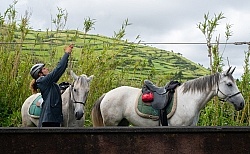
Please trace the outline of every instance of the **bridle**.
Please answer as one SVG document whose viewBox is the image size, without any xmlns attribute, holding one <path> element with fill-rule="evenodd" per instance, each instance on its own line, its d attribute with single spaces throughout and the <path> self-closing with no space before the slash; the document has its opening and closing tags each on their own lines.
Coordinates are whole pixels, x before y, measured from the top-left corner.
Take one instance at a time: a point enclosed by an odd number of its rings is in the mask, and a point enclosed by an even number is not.
<svg viewBox="0 0 250 154">
<path fill-rule="evenodd" d="M 70 90 L 69 95 L 69 100 L 71 100 L 74 102 L 72 103 L 77 103 L 85 105 L 85 102 L 79 102 L 75 100 L 73 92 L 74 90 L 74 81 L 73 84 L 69 86 L 69 92 Z M 71 99 L 71 98 L 72 98 L 73 99 Z"/>
<path fill-rule="evenodd" d="M 74 84 L 75 80 L 72 85 L 70 84 L 68 88 L 69 88 L 69 102 L 72 101 L 74 102 L 72 103 L 77 103 L 85 105 L 85 102 L 79 102 L 75 100 L 73 92 L 74 90 Z M 69 124 L 69 120 L 70 118 L 69 119 L 70 114 L 70 110 L 68 107 L 68 115 L 67 126 L 67 128 Z"/>
<path fill-rule="evenodd" d="M 222 92 L 219 88 L 219 84 L 217 81 L 217 93 L 216 91 L 218 97 L 218 92 L 222 93 L 221 94 L 225 96 L 225 98 L 219 98 L 219 100 L 225 102 L 231 98 L 241 93 L 240 91 L 236 93 L 231 95 L 227 95 Z"/>
</svg>

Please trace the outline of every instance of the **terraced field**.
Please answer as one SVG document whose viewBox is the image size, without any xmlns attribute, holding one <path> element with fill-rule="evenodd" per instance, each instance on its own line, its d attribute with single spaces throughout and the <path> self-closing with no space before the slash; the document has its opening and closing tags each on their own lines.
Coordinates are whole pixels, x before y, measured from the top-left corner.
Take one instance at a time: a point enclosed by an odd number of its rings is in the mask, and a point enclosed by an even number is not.
<svg viewBox="0 0 250 154">
<path fill-rule="evenodd" d="M 152 71 L 158 76 L 168 76 L 167 78 L 171 79 L 182 80 L 187 80 L 208 74 L 210 72 L 203 67 L 187 59 L 180 54 L 136 43 L 132 43 L 122 40 L 117 40 L 103 36 L 97 35 L 86 34 L 86 35 L 81 32 L 74 30 L 64 31 L 58 33 L 54 32 L 47 31 L 30 31 L 26 38 L 25 43 L 22 48 L 22 52 L 23 51 L 34 55 L 33 56 L 43 60 L 45 59 L 49 61 L 53 57 L 60 57 L 63 52 L 54 52 L 62 49 L 66 44 L 73 43 L 75 44 L 74 61 L 76 61 L 84 54 L 85 50 L 91 50 L 97 55 L 104 50 L 108 50 L 110 52 L 119 51 L 115 58 L 120 59 L 124 62 L 121 65 L 117 66 L 117 71 L 121 71 L 125 69 L 131 73 L 130 78 L 134 80 L 149 76 Z M 145 67 L 141 67 L 142 64 Z M 19 36 L 17 32 L 17 37 Z"/>
</svg>

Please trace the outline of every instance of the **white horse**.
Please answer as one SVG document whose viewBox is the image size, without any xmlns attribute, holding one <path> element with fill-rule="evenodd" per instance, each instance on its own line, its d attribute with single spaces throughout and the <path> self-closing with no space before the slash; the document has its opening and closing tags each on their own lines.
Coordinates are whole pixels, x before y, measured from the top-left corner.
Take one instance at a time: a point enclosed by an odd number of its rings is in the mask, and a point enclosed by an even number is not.
<svg viewBox="0 0 250 154">
<path fill-rule="evenodd" d="M 177 87 L 174 94 L 175 108 L 174 112 L 171 111 L 172 115 L 167 117 L 168 119 L 167 121 L 169 126 L 193 126 L 197 125 L 199 117 L 200 111 L 214 96 L 218 96 L 222 100 L 232 103 L 237 111 L 243 109 L 245 102 L 243 97 L 236 84 L 232 75 L 235 69 L 235 68 L 231 70 L 231 66 L 227 71 L 197 78 L 186 82 Z M 102 95 L 96 102 L 93 107 L 91 115 L 92 121 L 94 127 L 103 126 L 128 126 L 130 123 L 134 126 L 159 126 L 159 121 L 153 116 L 149 116 L 147 117 L 142 114 L 138 114 L 137 103 L 138 103 L 138 99 L 142 92 L 142 89 L 126 86 L 122 86 L 112 90 L 107 93 Z"/>
<path fill-rule="evenodd" d="M 84 108 L 87 98 L 90 87 L 90 82 L 94 76 L 92 75 L 89 77 L 83 74 L 81 76 L 77 76 L 73 71 L 70 71 L 71 76 L 75 79 L 74 80 L 73 84 L 69 86 L 61 96 L 62 98 L 63 123 L 61 127 L 83 127 L 85 121 Z M 38 126 L 39 120 L 39 115 L 36 115 L 30 114 L 30 110 L 34 111 L 38 111 L 42 109 L 36 106 L 36 102 L 34 102 L 39 96 L 41 99 L 41 93 L 37 93 L 32 95 L 27 98 L 23 104 L 21 109 L 22 121 L 22 126 L 25 127 L 34 127 Z M 31 105 L 35 105 L 32 107 L 31 109 Z"/>
</svg>

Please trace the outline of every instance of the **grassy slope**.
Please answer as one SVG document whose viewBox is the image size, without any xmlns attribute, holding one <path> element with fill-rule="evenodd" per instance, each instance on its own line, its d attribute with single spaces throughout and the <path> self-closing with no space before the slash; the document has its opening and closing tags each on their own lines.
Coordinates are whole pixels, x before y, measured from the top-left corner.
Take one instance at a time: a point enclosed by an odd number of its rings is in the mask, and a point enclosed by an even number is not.
<svg viewBox="0 0 250 154">
<path fill-rule="evenodd" d="M 186 80 L 209 74 L 209 71 L 203 67 L 193 62 L 178 54 L 160 49 L 143 45 L 137 44 L 132 45 L 124 41 L 117 41 L 113 39 L 104 36 L 96 35 L 91 35 L 89 34 L 85 36 L 82 32 L 72 30 L 68 31 L 64 31 L 56 35 L 55 32 L 31 31 L 27 36 L 25 42 L 30 43 L 38 43 L 37 45 L 31 44 L 27 44 L 23 46 L 23 51 L 31 52 L 39 57 L 47 57 L 51 56 L 51 47 L 50 43 L 55 43 L 54 48 L 63 48 L 63 46 L 72 42 L 75 44 L 75 50 L 80 50 L 87 45 L 92 47 L 97 53 L 102 51 L 105 45 L 109 45 L 116 44 L 112 50 L 124 50 L 116 57 L 124 60 L 124 66 L 118 66 L 118 70 L 122 70 L 125 66 L 128 70 L 134 71 L 135 65 L 145 62 L 150 64 L 142 70 L 138 68 L 137 70 L 131 78 L 139 78 L 147 74 L 154 66 L 155 74 L 160 75 L 165 75 L 169 74 L 173 76 L 179 72 L 183 73 L 182 79 Z M 39 42 L 45 43 L 47 44 L 39 44 Z M 73 54 L 78 54 L 81 52 L 76 52 Z M 76 57 L 81 55 L 77 55 Z"/>
</svg>

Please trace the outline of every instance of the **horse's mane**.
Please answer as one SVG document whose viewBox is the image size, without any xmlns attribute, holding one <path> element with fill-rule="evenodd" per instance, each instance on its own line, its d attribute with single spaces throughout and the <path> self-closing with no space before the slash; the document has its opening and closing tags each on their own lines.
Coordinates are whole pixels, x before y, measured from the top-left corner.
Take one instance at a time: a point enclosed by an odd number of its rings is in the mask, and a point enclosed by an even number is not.
<svg viewBox="0 0 250 154">
<path fill-rule="evenodd" d="M 196 79 L 190 80 L 184 83 L 183 86 L 183 93 L 185 93 L 189 91 L 194 92 L 196 91 L 201 92 L 208 90 L 208 89 L 211 90 L 214 84 L 216 84 L 220 78 L 220 74 L 218 73 L 215 74 L 201 77 L 200 77 Z"/>
</svg>

